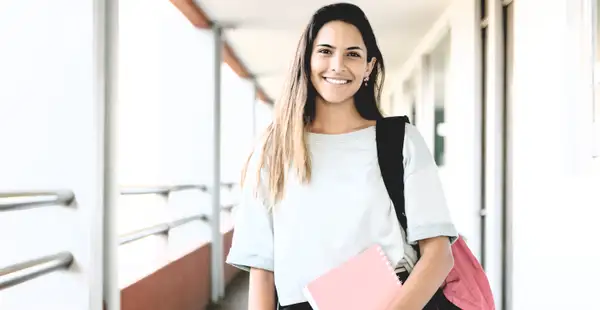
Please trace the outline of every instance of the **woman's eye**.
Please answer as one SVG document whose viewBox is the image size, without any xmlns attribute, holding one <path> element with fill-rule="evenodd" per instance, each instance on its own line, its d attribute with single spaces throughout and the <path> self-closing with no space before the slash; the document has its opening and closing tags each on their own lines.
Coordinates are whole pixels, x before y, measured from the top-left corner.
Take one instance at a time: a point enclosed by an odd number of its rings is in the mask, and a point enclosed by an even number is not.
<svg viewBox="0 0 600 310">
<path fill-rule="evenodd" d="M 360 54 L 359 54 L 355 52 L 352 52 L 348 53 L 349 56 L 354 57 L 360 57 Z"/>
<path fill-rule="evenodd" d="M 317 51 L 320 53 L 327 54 L 328 54 L 332 53 L 328 50 L 326 49 L 322 49 Z"/>
</svg>

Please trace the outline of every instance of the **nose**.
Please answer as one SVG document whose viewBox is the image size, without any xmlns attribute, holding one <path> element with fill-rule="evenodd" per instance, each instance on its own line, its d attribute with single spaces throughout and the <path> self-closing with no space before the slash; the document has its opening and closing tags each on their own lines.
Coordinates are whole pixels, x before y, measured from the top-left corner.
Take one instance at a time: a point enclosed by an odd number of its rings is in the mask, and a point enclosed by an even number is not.
<svg viewBox="0 0 600 310">
<path fill-rule="evenodd" d="M 335 72 L 344 72 L 346 71 L 343 54 L 342 56 L 341 53 L 337 53 L 332 57 L 330 59 L 330 69 Z"/>
</svg>

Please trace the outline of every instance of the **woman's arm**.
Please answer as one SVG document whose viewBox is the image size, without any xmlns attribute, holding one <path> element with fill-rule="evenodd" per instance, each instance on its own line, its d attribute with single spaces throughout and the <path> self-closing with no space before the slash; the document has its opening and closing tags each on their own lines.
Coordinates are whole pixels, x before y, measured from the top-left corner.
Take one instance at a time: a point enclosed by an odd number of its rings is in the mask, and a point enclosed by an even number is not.
<svg viewBox="0 0 600 310">
<path fill-rule="evenodd" d="M 454 262 L 448 237 L 435 237 L 419 241 L 421 256 L 415 267 L 406 281 L 403 285 L 397 297 L 392 301 L 390 309 L 397 310 L 421 310 L 426 305 L 443 282 L 453 267 Z"/>
<path fill-rule="evenodd" d="M 262 269 L 255 268 L 251 268 L 250 271 L 248 304 L 248 310 L 270 310 L 275 309 L 275 289 L 273 272 Z"/>
<path fill-rule="evenodd" d="M 390 305 L 389 309 L 400 310 L 421 310 L 425 306 L 442 284 L 454 265 L 454 260 L 451 249 L 451 243 L 455 241 L 458 235 L 452 219 L 438 172 L 438 168 L 424 138 L 414 126 L 407 124 L 405 128 L 405 137 L 403 150 L 405 214 L 407 219 L 406 236 L 406 242 L 413 243 L 418 242 L 421 256 L 395 299 Z"/>
</svg>

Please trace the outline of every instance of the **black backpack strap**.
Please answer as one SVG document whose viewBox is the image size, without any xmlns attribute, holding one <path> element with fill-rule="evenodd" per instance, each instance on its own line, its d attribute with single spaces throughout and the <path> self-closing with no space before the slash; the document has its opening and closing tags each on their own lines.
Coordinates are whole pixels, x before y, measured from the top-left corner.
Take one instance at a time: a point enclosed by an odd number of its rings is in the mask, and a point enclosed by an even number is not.
<svg viewBox="0 0 600 310">
<path fill-rule="evenodd" d="M 410 122 L 407 116 L 396 116 L 392 117 L 388 117 L 378 120 L 376 126 L 376 140 L 379 166 L 385 186 L 395 208 L 396 215 L 401 226 L 407 235 L 407 218 L 405 212 L 404 185 L 404 175 L 403 154 L 405 130 L 406 124 Z M 418 245 L 413 246 L 417 254 L 420 258 L 420 251 Z"/>
</svg>

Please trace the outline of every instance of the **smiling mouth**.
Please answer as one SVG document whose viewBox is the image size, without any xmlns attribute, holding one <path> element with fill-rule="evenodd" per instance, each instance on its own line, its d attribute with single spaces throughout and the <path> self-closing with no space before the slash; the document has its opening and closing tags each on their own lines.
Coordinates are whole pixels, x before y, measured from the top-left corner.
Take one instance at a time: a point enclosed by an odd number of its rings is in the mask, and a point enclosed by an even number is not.
<svg viewBox="0 0 600 310">
<path fill-rule="evenodd" d="M 350 83 L 350 80 L 343 79 L 339 79 L 333 78 L 324 77 L 324 80 L 328 82 L 329 83 L 336 85 L 342 85 Z"/>
</svg>

